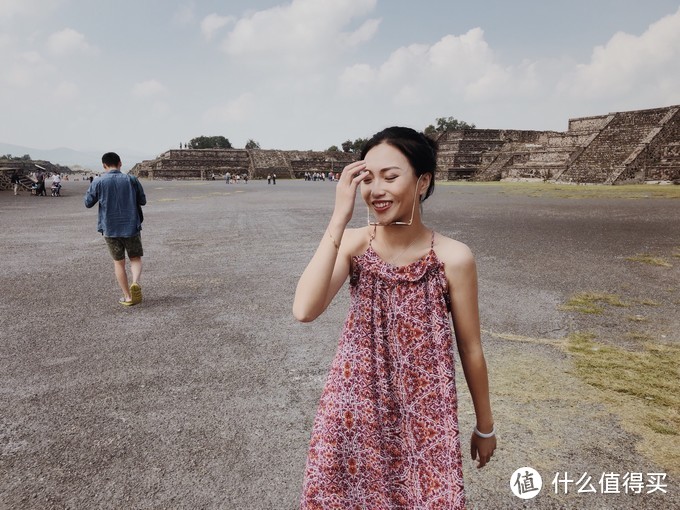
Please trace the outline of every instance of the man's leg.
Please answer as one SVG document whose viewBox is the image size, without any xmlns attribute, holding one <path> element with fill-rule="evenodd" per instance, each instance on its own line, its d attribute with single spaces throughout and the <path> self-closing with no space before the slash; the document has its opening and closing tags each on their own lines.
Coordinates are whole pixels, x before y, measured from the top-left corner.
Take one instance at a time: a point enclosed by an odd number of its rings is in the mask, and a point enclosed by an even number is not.
<svg viewBox="0 0 680 510">
<path fill-rule="evenodd" d="M 130 293 L 128 284 L 128 280 L 125 267 L 125 259 L 120 260 L 114 260 L 114 265 L 115 275 L 118 283 L 120 287 L 124 294 L 125 300 L 128 301 L 132 299 Z"/>
<path fill-rule="evenodd" d="M 142 257 L 134 257 L 130 258 L 130 262 L 132 277 L 132 282 L 138 284 L 141 276 L 142 268 Z"/>
</svg>

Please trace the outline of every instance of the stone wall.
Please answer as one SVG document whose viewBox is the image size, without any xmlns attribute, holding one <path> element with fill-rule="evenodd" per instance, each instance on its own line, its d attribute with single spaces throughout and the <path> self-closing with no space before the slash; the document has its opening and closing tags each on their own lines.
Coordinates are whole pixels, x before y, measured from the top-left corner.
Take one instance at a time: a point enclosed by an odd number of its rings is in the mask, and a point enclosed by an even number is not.
<svg viewBox="0 0 680 510">
<path fill-rule="evenodd" d="M 549 180 L 559 182 L 574 182 L 609 183 L 680 180 L 680 106 L 625 112 L 570 119 L 567 132 L 516 130 L 497 130 L 483 129 L 447 131 L 438 135 L 439 150 L 436 173 L 437 179 L 454 179 L 493 180 L 508 179 Z M 138 163 L 130 172 L 143 177 L 166 179 L 207 179 L 213 172 L 220 177 L 227 171 L 233 174 L 247 173 L 252 178 L 265 178 L 271 172 L 282 178 L 301 178 L 305 172 L 338 172 L 356 158 L 356 154 L 340 152 L 222 149 L 198 150 L 185 149 L 168 151 L 155 160 Z"/>
<path fill-rule="evenodd" d="M 669 112 L 668 108 L 617 113 L 611 121 L 606 124 L 597 135 L 571 163 L 568 168 L 560 177 L 560 181 L 581 183 L 586 182 L 593 183 L 614 183 L 625 170 L 625 164 L 632 154 L 639 152 L 638 147 L 641 143 L 646 143 L 655 129 Z"/>
<path fill-rule="evenodd" d="M 183 149 L 167 151 L 154 160 L 144 161 L 135 165 L 130 171 L 134 175 L 151 179 L 209 179 L 213 173 L 221 179 L 226 172 L 239 175 L 247 174 L 251 178 L 266 178 L 268 174 L 275 173 L 278 178 L 300 178 L 306 172 L 338 172 L 357 157 L 353 154 L 341 152 L 293 151 L 252 149 Z"/>
<path fill-rule="evenodd" d="M 475 130 L 474 136 L 462 131 L 447 132 L 439 136 L 441 151 L 438 163 L 438 179 L 470 178 L 479 181 L 504 179 L 543 180 L 562 182 L 616 183 L 654 181 L 680 181 L 680 112 L 680 107 L 672 107 L 616 113 L 570 120 L 568 132 Z"/>
<path fill-rule="evenodd" d="M 636 151 L 624 163 L 625 168 L 616 182 L 672 181 L 680 184 L 680 106 L 670 110 L 660 124 L 650 132 L 649 136 L 639 144 Z"/>
</svg>

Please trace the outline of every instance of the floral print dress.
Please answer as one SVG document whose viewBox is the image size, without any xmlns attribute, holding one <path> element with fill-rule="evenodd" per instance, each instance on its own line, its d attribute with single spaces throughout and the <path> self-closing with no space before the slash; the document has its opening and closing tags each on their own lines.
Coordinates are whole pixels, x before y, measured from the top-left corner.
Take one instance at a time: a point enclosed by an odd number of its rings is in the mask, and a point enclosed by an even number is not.
<svg viewBox="0 0 680 510">
<path fill-rule="evenodd" d="M 434 231 L 428 255 L 408 265 L 397 267 L 382 261 L 370 244 L 365 253 L 353 258 L 350 279 L 351 305 L 316 415 L 308 456 L 300 509 L 407 509 L 412 510 L 461 509 L 465 506 L 454 372 L 451 325 L 449 317 L 450 304 L 443 264 L 434 253 Z"/>
</svg>

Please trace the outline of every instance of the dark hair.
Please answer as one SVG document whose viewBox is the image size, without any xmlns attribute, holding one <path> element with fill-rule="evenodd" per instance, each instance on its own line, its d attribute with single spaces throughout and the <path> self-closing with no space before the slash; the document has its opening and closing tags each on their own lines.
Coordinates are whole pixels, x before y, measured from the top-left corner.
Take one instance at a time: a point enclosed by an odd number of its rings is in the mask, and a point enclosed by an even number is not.
<svg viewBox="0 0 680 510">
<path fill-rule="evenodd" d="M 102 162 L 104 166 L 111 167 L 117 167 L 121 162 L 121 160 L 117 153 L 111 152 L 107 152 L 102 157 Z"/>
<path fill-rule="evenodd" d="M 413 129 L 405 127 L 394 126 L 385 129 L 377 133 L 364 144 L 360 156 L 362 161 L 371 149 L 380 144 L 385 143 L 397 149 L 406 157 L 413 168 L 417 177 L 427 174 L 431 174 L 431 180 L 427 190 L 421 201 L 423 201 L 431 195 L 434 190 L 437 153 L 438 147 L 437 142 Z"/>
</svg>

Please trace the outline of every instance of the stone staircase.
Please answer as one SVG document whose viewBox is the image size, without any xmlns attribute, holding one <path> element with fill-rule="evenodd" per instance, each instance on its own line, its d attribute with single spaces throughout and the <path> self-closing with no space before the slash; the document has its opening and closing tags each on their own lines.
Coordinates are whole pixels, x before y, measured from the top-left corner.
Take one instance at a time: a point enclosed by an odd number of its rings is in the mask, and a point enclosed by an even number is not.
<svg viewBox="0 0 680 510">
<path fill-rule="evenodd" d="M 612 183 L 626 170 L 626 163 L 638 150 L 638 146 L 658 133 L 653 132 L 668 113 L 669 108 L 661 108 L 640 111 L 616 113 L 568 165 L 565 171 L 558 176 L 559 181 L 580 183 L 584 182 L 593 183 Z"/>
<path fill-rule="evenodd" d="M 680 180 L 680 174 L 677 170 L 680 166 L 680 151 L 669 150 L 675 146 L 680 148 L 680 107 L 671 107 L 659 122 L 657 126 L 650 130 L 646 137 L 640 141 L 619 169 L 604 183 L 609 184 L 626 181 L 663 180 Z"/>
</svg>

